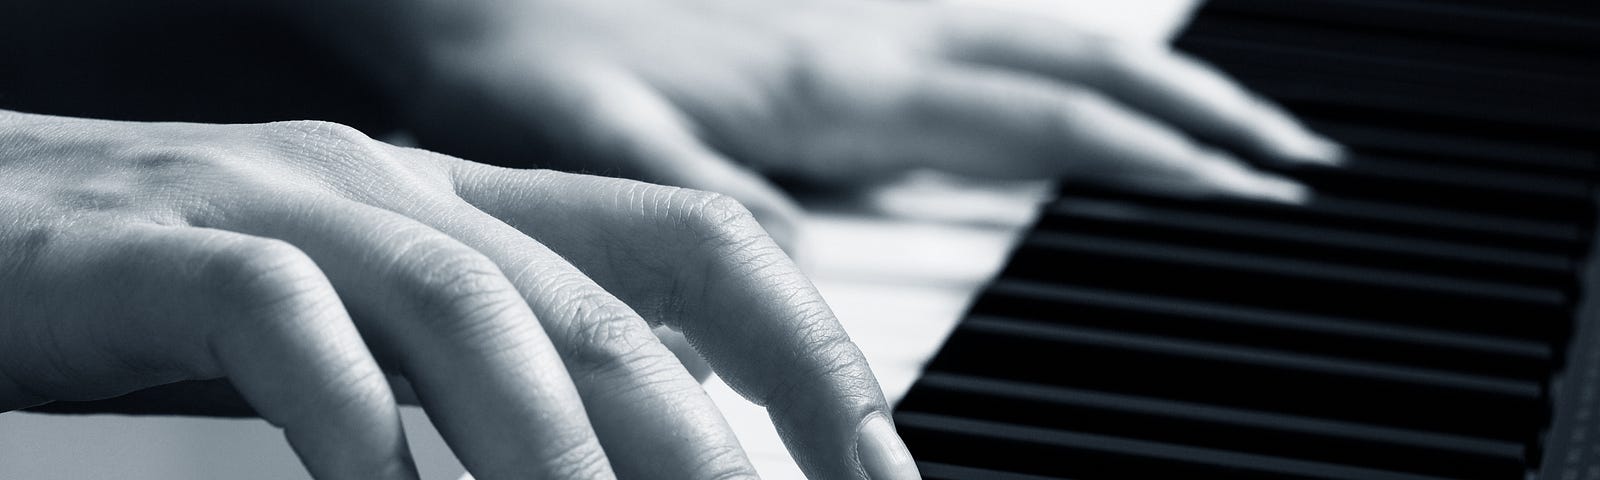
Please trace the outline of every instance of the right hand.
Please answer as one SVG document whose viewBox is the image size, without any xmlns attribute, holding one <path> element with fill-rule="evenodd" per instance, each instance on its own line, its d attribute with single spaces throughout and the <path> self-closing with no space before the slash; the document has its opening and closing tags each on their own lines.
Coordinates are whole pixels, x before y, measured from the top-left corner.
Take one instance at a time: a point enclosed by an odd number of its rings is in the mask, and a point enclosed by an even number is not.
<svg viewBox="0 0 1600 480">
<path fill-rule="evenodd" d="M 1307 197 L 1304 185 L 1256 168 L 1215 147 L 1223 147 L 1286 163 L 1337 163 L 1340 149 L 1212 68 L 1166 47 L 1125 43 L 1084 32 L 1058 21 L 1010 12 L 929 2 L 880 0 L 420 0 L 361 18 L 414 19 L 397 41 L 373 45 L 376 35 L 362 35 L 344 51 L 397 81 L 393 90 L 410 128 L 424 144 L 477 160 L 512 165 L 551 160 L 526 157 L 534 150 L 569 152 L 569 167 L 725 193 L 742 201 L 780 239 L 796 236 L 801 211 L 765 177 L 778 174 L 828 184 L 891 178 L 911 169 L 932 168 L 963 175 L 1015 179 L 1074 178 L 1195 196 L 1226 195 L 1294 203 Z M 342 32 L 361 22 L 345 21 L 328 27 Z M 387 55 L 412 61 L 376 62 Z"/>
<path fill-rule="evenodd" d="M 488 167 L 437 154 L 382 144 L 340 125 L 313 122 L 237 125 L 126 123 L 0 112 L 0 331 L 0 412 L 52 402 L 104 399 L 188 380 L 228 384 L 263 418 L 281 428 L 309 471 L 318 478 L 415 478 L 388 374 L 406 379 L 456 454 L 477 478 L 715 478 L 755 476 L 730 429 L 698 383 L 650 331 L 657 322 L 683 332 L 736 391 L 767 407 L 808 474 L 829 478 L 914 478 L 915 470 L 887 419 L 888 407 L 864 359 L 810 283 L 737 202 L 715 194 L 615 179 Z"/>
</svg>

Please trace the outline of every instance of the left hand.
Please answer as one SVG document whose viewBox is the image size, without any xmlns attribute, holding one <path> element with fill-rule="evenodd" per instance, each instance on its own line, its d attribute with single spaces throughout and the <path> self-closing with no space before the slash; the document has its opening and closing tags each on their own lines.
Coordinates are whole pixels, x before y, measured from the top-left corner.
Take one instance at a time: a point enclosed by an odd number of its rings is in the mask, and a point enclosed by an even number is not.
<svg viewBox="0 0 1600 480">
<path fill-rule="evenodd" d="M 531 162 L 532 152 L 554 149 L 568 158 L 563 168 L 622 175 L 724 193 L 742 201 L 777 239 L 791 238 L 799 209 L 761 174 L 793 175 L 813 180 L 854 182 L 882 178 L 914 167 L 931 167 L 961 174 L 1006 178 L 1072 177 L 1161 189 L 1187 195 L 1232 195 L 1296 203 L 1306 195 L 1302 185 L 1251 168 L 1227 154 L 1192 141 L 1187 133 L 1268 158 L 1332 163 L 1339 148 L 1309 132 L 1278 109 L 1195 60 L 1160 46 L 1127 44 L 1076 31 L 1056 21 L 985 9 L 932 3 L 877 0 L 529 0 L 505 2 L 421 1 L 406 32 L 416 54 L 399 88 L 412 127 L 427 146 L 473 159 L 513 165 Z"/>
</svg>

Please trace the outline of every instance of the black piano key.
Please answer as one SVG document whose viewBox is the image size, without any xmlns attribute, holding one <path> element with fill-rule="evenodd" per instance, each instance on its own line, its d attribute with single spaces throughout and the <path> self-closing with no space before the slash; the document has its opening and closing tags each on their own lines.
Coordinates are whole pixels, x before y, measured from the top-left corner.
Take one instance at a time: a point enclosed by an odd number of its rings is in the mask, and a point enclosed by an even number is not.
<svg viewBox="0 0 1600 480">
<path fill-rule="evenodd" d="M 1516 443 L 1240 409 L 1165 399 L 1032 384 L 931 371 L 921 382 L 922 388 L 903 402 L 900 411 L 939 414 L 958 414 L 976 420 L 1028 425 L 1059 430 L 1243 452 L 1289 458 L 1452 477 L 1512 477 L 1524 471 L 1525 447 Z"/>
<path fill-rule="evenodd" d="M 1600 169 L 1600 156 L 1593 148 L 1501 136 L 1473 135 L 1423 129 L 1407 122 L 1386 123 L 1381 119 L 1369 119 L 1357 122 L 1318 118 L 1303 118 L 1304 122 L 1313 129 L 1359 151 L 1402 156 L 1435 162 L 1487 168 L 1504 169 L 1533 174 L 1563 175 L 1592 181 Z"/>
<path fill-rule="evenodd" d="M 1307 312 L 1323 311 L 1329 314 L 1532 339 L 1545 339 L 1564 334 L 1570 326 L 1568 294 L 1557 289 L 1460 279 L 1255 254 L 1246 254 L 1077 234 L 1037 232 L 1028 236 L 1003 275 L 1062 284 L 1091 285 L 1137 292 L 1157 292 L 1183 298 L 1201 298 L 1262 307 Z"/>
<path fill-rule="evenodd" d="M 1177 45 L 1218 65 L 1352 151 L 1342 169 L 1262 163 L 1261 167 L 1303 181 L 1317 192 L 1304 208 L 1227 199 L 1181 199 L 1092 185 L 1065 183 L 995 283 L 985 290 L 895 415 L 907 443 L 935 478 L 1533 478 L 1552 414 L 1548 388 L 1563 369 L 1579 296 L 1588 290 L 1577 282 L 1595 230 L 1595 186 L 1600 170 L 1600 3 L 1496 0 L 1304 0 L 1212 0 Z"/>
<path fill-rule="evenodd" d="M 1440 133 L 1454 137 L 1477 138 L 1491 142 L 1471 142 L 1460 146 L 1465 147 L 1481 143 L 1516 143 L 1545 146 L 1553 149 L 1572 148 L 1588 152 L 1600 151 L 1600 138 L 1593 132 L 1532 126 L 1488 118 L 1470 118 L 1425 112 L 1413 112 L 1393 109 L 1373 110 L 1368 106 L 1281 99 L 1280 104 L 1296 117 L 1314 122 L 1365 123 L 1410 132 Z"/>
<path fill-rule="evenodd" d="M 964 321 L 927 370 L 1151 397 L 1177 399 L 1192 402 L 1517 442 L 1528 442 L 1548 416 L 1542 384 L 1532 382 L 1308 355 L 1299 353 L 1098 330 L 984 316 Z M 1007 367 L 1029 365 L 1026 369 Z"/>
<path fill-rule="evenodd" d="M 1289 459 L 1214 449 L 1126 439 L 1113 436 L 1087 434 L 996 422 L 988 422 L 943 415 L 908 412 L 896 416 L 897 425 L 907 444 L 914 450 L 961 465 L 1029 474 L 1091 479 L 1157 478 L 1277 479 L 1290 478 L 1336 480 L 1440 480 L 1447 477 L 1432 476 Z"/>
<path fill-rule="evenodd" d="M 1008 472 L 996 470 L 961 466 L 944 463 L 918 461 L 917 464 L 923 479 L 928 480 L 1060 480 L 1066 477 L 1050 477 Z"/>
<path fill-rule="evenodd" d="M 1078 232 L 1138 240 L 1171 242 L 1184 245 L 1240 251 L 1268 252 L 1288 256 L 1465 278 L 1477 278 L 1571 289 L 1575 280 L 1572 276 L 1575 259 L 1570 256 L 1496 248 L 1308 225 L 1298 225 L 1219 215 L 1200 210 L 1153 207 L 1129 208 L 1121 203 L 1067 197 L 1057 201 L 1035 227 L 1040 230 Z"/>
<path fill-rule="evenodd" d="M 1185 27 L 1179 44 L 1196 39 L 1218 39 L 1260 43 L 1266 42 L 1305 50 L 1354 54 L 1383 59 L 1465 66 L 1551 78 L 1587 81 L 1600 75 L 1600 66 L 1587 56 L 1564 52 L 1520 48 L 1499 43 L 1469 43 L 1411 33 L 1355 28 L 1348 26 L 1308 22 L 1288 23 L 1274 19 L 1248 15 L 1201 15 Z"/>
<path fill-rule="evenodd" d="M 1228 36 L 1185 35 L 1177 42 L 1179 47 L 1210 60 L 1251 87 L 1282 102 L 1330 103 L 1376 111 L 1400 111 L 1467 118 L 1482 121 L 1552 127 L 1592 133 L 1600 130 L 1600 120 L 1593 119 L 1593 113 L 1600 104 L 1600 95 L 1592 86 L 1592 76 L 1562 76 L 1521 69 L 1509 69 L 1491 62 L 1454 62 L 1426 57 L 1396 55 L 1389 50 L 1361 51 L 1348 44 L 1337 48 L 1315 47 L 1277 39 Z M 1584 69 L 1594 68 L 1590 61 L 1574 61 Z"/>
<path fill-rule="evenodd" d="M 1000 316 L 1142 334 L 1166 335 L 1203 341 L 1286 349 L 1310 354 L 1541 381 L 1558 360 L 1550 343 L 1464 333 L 1452 330 L 1415 328 L 1346 318 L 1268 310 L 1241 306 L 1073 286 L 1043 284 L 1008 278 L 996 283 L 975 302 L 971 314 Z"/>
<path fill-rule="evenodd" d="M 1186 44 L 1186 50 L 1211 60 L 1252 89 L 1285 104 L 1334 105 L 1359 109 L 1372 115 L 1381 115 L 1390 112 L 1420 113 L 1433 116 L 1567 130 L 1589 134 L 1600 133 L 1600 120 L 1593 117 L 1594 91 L 1585 84 L 1553 81 L 1539 81 L 1529 78 L 1472 78 L 1471 72 L 1434 70 L 1414 66 L 1408 71 L 1401 66 L 1332 58 L 1307 58 L 1307 52 L 1285 51 L 1255 44 L 1235 45 L 1196 40 Z M 1495 82 L 1506 82 L 1524 89 L 1493 96 Z M 1471 82 L 1451 83 L 1450 77 L 1467 77 Z M 1286 59 L 1300 59 L 1305 63 L 1284 65 Z"/>
<path fill-rule="evenodd" d="M 1475 6 L 1443 1 L 1389 0 L 1300 0 L 1293 2 L 1270 0 L 1210 0 L 1205 6 L 1206 15 L 1249 15 L 1277 19 L 1291 24 L 1300 23 L 1335 25 L 1416 36 L 1430 36 L 1462 43 L 1479 43 L 1558 52 L 1590 52 L 1600 49 L 1600 21 L 1593 9 L 1593 3 L 1571 2 L 1564 8 L 1549 2 L 1516 2 L 1498 9 L 1477 1 Z"/>
<path fill-rule="evenodd" d="M 1368 200 L 1497 215 L 1518 218 L 1559 221 L 1579 225 L 1591 224 L 1594 220 L 1590 183 L 1583 179 L 1557 177 L 1434 164 L 1372 154 L 1350 155 L 1343 167 L 1328 167 L 1307 165 L 1288 171 L 1289 175 L 1321 194 L 1358 195 Z"/>
<path fill-rule="evenodd" d="M 1236 200 L 1225 198 L 1189 199 L 1129 191 L 1089 184 L 1067 183 L 1060 188 L 1066 196 L 1128 202 L 1133 205 L 1183 209 L 1201 209 L 1218 214 L 1291 224 L 1380 233 L 1499 248 L 1563 255 L 1581 254 L 1591 233 L 1576 224 L 1525 219 L 1367 200 L 1355 195 L 1324 192 L 1316 194 L 1308 204 L 1301 206 Z"/>
<path fill-rule="evenodd" d="M 1286 42 L 1263 42 L 1228 38 L 1190 36 L 1177 43 L 1180 48 L 1207 59 L 1234 75 L 1260 88 L 1273 86 L 1250 82 L 1254 75 L 1294 74 L 1307 76 L 1306 82 L 1313 85 L 1340 86 L 1343 91 L 1369 93 L 1422 95 L 1438 100 L 1468 98 L 1484 95 L 1494 95 L 1476 102 L 1503 106 L 1531 103 L 1535 106 L 1560 112 L 1582 112 L 1573 107 L 1595 103 L 1595 93 L 1591 90 L 1588 78 L 1556 76 L 1518 70 L 1507 70 L 1488 65 L 1442 62 L 1434 59 L 1397 57 L 1350 50 L 1309 48 Z M 1421 111 L 1444 112 L 1451 111 L 1425 108 Z"/>
<path fill-rule="evenodd" d="M 1305 165 L 1306 171 L 1290 171 L 1298 177 L 1310 174 L 1319 175 L 1336 172 L 1346 172 L 1350 175 L 1368 180 L 1403 181 L 1420 188 L 1454 187 L 1466 193 L 1520 195 L 1535 200 L 1574 202 L 1584 202 L 1592 192 L 1593 182 L 1586 179 L 1528 173 L 1514 169 L 1493 169 L 1454 165 L 1390 155 L 1353 152 L 1340 167 L 1326 167 L 1315 165 Z M 1471 199 L 1452 199 L 1458 201 Z"/>
</svg>

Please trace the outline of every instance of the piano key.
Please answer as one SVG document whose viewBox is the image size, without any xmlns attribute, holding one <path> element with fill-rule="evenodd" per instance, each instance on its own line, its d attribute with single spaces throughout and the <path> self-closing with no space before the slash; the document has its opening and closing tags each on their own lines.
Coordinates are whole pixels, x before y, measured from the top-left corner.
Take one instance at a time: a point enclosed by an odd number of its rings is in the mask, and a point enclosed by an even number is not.
<svg viewBox="0 0 1600 480">
<path fill-rule="evenodd" d="M 919 461 L 917 464 L 923 479 L 928 480 L 1058 480 L 1064 477 L 1051 477 L 1014 473 L 988 469 L 968 467 L 936 462 L 925 462 Z"/>
<path fill-rule="evenodd" d="M 1320 118 L 1302 118 L 1304 122 L 1313 129 L 1357 150 L 1383 154 L 1396 154 L 1443 163 L 1453 163 L 1490 168 L 1514 169 L 1521 172 L 1571 176 L 1592 181 L 1600 167 L 1600 158 L 1595 149 L 1544 141 L 1531 141 L 1526 138 L 1508 138 L 1424 130 L 1413 124 L 1387 124 L 1381 119 L 1369 119 L 1360 123 Z"/>
<path fill-rule="evenodd" d="M 1212 0 L 1178 44 L 1205 57 L 1352 150 L 1344 169 L 1263 165 L 1314 187 L 1316 196 L 1303 208 L 1226 199 L 1181 199 L 1068 181 L 1000 276 L 980 297 L 895 415 L 918 459 L 960 478 L 984 478 L 987 473 L 1092 478 L 1534 478 L 1552 416 L 1549 385 L 1562 374 L 1575 320 L 1595 224 L 1595 182 L 1600 176 L 1600 62 L 1600 4 L 1590 2 L 1380 0 Z M 1587 470 L 1579 463 L 1544 467 L 1549 476 Z"/>
<path fill-rule="evenodd" d="M 1303 169 L 1289 171 L 1297 177 L 1342 172 L 1368 180 L 1382 180 L 1403 181 L 1419 188 L 1447 186 L 1482 194 L 1496 193 L 1509 195 L 1514 194 L 1550 201 L 1562 201 L 1580 203 L 1588 201 L 1594 183 L 1583 179 L 1548 175 L 1532 174 L 1510 169 L 1493 169 L 1445 164 L 1390 155 L 1360 152 L 1354 152 L 1345 159 L 1345 164 L 1338 168 L 1314 165 L 1303 165 Z"/>
<path fill-rule="evenodd" d="M 1057 201 L 1040 220 L 1037 229 L 1049 231 L 1072 231 L 1140 240 L 1173 242 L 1186 245 L 1242 251 L 1269 252 L 1301 258 L 1337 261 L 1342 263 L 1401 269 L 1414 272 L 1505 281 L 1570 289 L 1575 280 L 1572 276 L 1575 259 L 1570 256 L 1496 248 L 1310 225 L 1298 225 L 1213 214 L 1199 209 L 1180 209 L 1151 206 L 1132 208 L 1120 203 L 1067 197 Z"/>
<path fill-rule="evenodd" d="M 1292 23 L 1328 24 L 1383 31 L 1392 31 L 1415 36 L 1432 36 L 1458 42 L 1497 44 L 1549 51 L 1593 51 L 1600 48 L 1600 23 L 1591 3 L 1516 2 L 1503 8 L 1489 8 L 1488 4 L 1464 5 L 1438 1 L 1392 0 L 1301 0 L 1294 2 L 1267 0 L 1211 0 L 1204 6 L 1208 15 L 1248 15 L 1278 19 Z"/>
<path fill-rule="evenodd" d="M 1506 44 L 1485 42 L 1464 42 L 1432 36 L 1420 36 L 1413 33 L 1359 28 L 1319 22 L 1285 22 L 1276 19 L 1247 15 L 1201 15 L 1187 26 L 1178 42 L 1180 46 L 1194 39 L 1216 39 L 1255 42 L 1269 41 L 1273 44 L 1315 51 L 1340 52 L 1385 59 L 1478 67 L 1541 77 L 1585 81 L 1600 75 L 1600 66 L 1586 56 L 1565 52 L 1520 48 Z"/>
<path fill-rule="evenodd" d="M 1596 91 L 1586 82 L 1559 81 L 1509 73 L 1492 73 L 1460 67 L 1441 68 L 1312 51 L 1297 51 L 1275 45 L 1222 40 L 1190 39 L 1183 43 L 1185 50 L 1210 60 L 1254 90 L 1287 104 L 1332 104 L 1380 115 L 1386 112 L 1406 112 L 1490 122 L 1569 130 L 1589 134 L 1600 132 L 1600 120 L 1593 116 Z"/>
<path fill-rule="evenodd" d="M 1257 254 L 1247 254 L 1077 234 L 1038 231 L 1028 236 L 1003 275 L 1067 284 L 1092 285 L 1141 292 L 1159 292 L 1185 298 L 1203 298 L 1298 311 L 1323 311 L 1332 314 L 1535 339 L 1564 334 L 1570 326 L 1568 294 L 1556 289 L 1462 279 Z M 1328 305 L 1327 298 L 1344 299 L 1335 305 Z"/>
<path fill-rule="evenodd" d="M 1551 75 L 1521 70 L 1509 70 L 1476 63 L 1447 62 L 1428 57 L 1403 57 L 1351 50 L 1348 46 L 1336 49 L 1310 48 L 1289 42 L 1266 42 L 1225 37 L 1189 36 L 1177 43 L 1180 48 L 1207 59 L 1235 75 L 1243 75 L 1247 80 L 1251 73 L 1285 73 L 1306 74 L 1320 81 L 1333 80 L 1349 85 L 1389 94 L 1404 92 L 1426 92 L 1431 96 L 1469 97 L 1476 94 L 1493 94 L 1491 98 L 1479 100 L 1503 104 L 1542 102 L 1540 106 L 1555 107 L 1564 112 L 1572 110 L 1573 104 L 1553 103 L 1562 101 L 1594 103 L 1596 94 L 1590 90 L 1588 78 Z"/>
<path fill-rule="evenodd" d="M 1426 329 L 1337 317 L 1277 311 L 1242 306 L 1072 286 L 1052 285 L 1016 279 L 1003 279 L 995 284 L 974 303 L 972 316 L 990 315 L 1026 319 L 1142 334 L 1159 334 L 1203 341 L 1285 349 L 1320 355 L 1542 381 L 1558 359 L 1550 343 L 1464 333 L 1452 330 Z"/>
<path fill-rule="evenodd" d="M 923 380 L 922 389 L 902 402 L 901 411 L 953 415 L 975 420 L 1020 424 L 1067 431 L 1221 449 L 1290 458 L 1446 476 L 1469 476 L 1493 472 L 1501 476 L 1514 476 L 1524 471 L 1525 447 L 1518 443 L 1239 409 L 1165 399 L 1034 384 L 931 371 Z"/>
<path fill-rule="evenodd" d="M 1591 233 L 1575 224 L 1517 218 L 1367 200 L 1355 195 L 1326 192 L 1316 193 L 1307 205 L 1300 206 L 1237 200 L 1225 198 L 1189 199 L 1138 192 L 1084 183 L 1067 182 L 1060 188 L 1066 196 L 1128 202 L 1135 205 L 1187 209 L 1202 209 L 1222 215 L 1253 218 L 1266 221 L 1374 232 L 1493 247 L 1574 256 L 1583 251 Z"/>
<path fill-rule="evenodd" d="M 1590 196 L 1590 183 L 1582 179 L 1566 178 L 1445 165 L 1434 165 L 1400 158 L 1360 153 L 1349 156 L 1342 167 L 1301 166 L 1286 173 L 1322 194 L 1359 195 L 1368 200 L 1530 219 L 1552 220 L 1581 225 L 1592 224 L 1594 217 Z"/>
<path fill-rule="evenodd" d="M 1114 436 L 1086 434 L 1004 423 L 973 420 L 943 415 L 907 412 L 896 416 L 897 426 L 910 447 L 963 465 L 1040 475 L 1086 478 L 1209 478 L 1254 479 L 1301 478 L 1336 480 L 1441 480 L 1445 477 L 1354 467 L 1205 448 L 1126 439 Z"/>
<path fill-rule="evenodd" d="M 1529 441 L 1549 417 L 1542 385 L 1536 381 L 1517 380 L 1333 358 L 1276 350 L 1098 330 L 984 316 L 963 322 L 927 371 L 984 376 L 998 379 L 1187 401 L 1256 410 L 1516 442 Z"/>
</svg>

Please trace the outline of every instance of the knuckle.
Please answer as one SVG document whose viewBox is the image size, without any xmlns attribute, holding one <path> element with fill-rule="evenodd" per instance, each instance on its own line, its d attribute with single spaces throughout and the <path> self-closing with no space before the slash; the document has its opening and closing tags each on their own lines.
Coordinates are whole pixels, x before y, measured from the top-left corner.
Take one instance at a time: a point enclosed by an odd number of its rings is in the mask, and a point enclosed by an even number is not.
<svg viewBox="0 0 1600 480">
<path fill-rule="evenodd" d="M 572 291 L 555 311 L 559 319 L 548 319 L 552 321 L 566 321 L 566 341 L 561 343 L 562 357 L 572 370 L 591 374 L 628 371 L 636 371 L 645 363 L 660 359 L 659 352 L 649 352 L 651 345 L 659 343 L 643 319 L 624 304 L 598 288 L 584 288 L 578 291 Z"/>
<path fill-rule="evenodd" d="M 803 40 L 787 42 L 786 59 L 779 79 L 784 91 L 792 96 L 795 114 L 786 118 L 789 126 L 812 128 L 824 128 L 816 122 L 840 118 L 843 113 L 875 110 L 899 102 L 899 96 L 917 81 L 926 64 L 913 50 L 924 46 L 915 46 L 880 35 L 854 35 L 840 38 L 830 35 L 802 35 Z"/>
<path fill-rule="evenodd" d="M 692 190 L 682 190 L 678 195 L 685 226 L 703 242 L 722 244 L 739 243 L 752 237 L 760 236 L 760 228 L 752 213 L 741 203 L 733 198 L 724 194 Z"/>
<path fill-rule="evenodd" d="M 439 320 L 437 324 L 427 325 L 444 332 L 488 334 L 506 316 L 515 314 L 525 305 L 520 295 L 494 262 L 483 254 L 447 238 L 425 239 L 402 250 L 399 280 L 402 296 L 418 301 L 420 310 L 430 313 L 421 318 Z"/>
<path fill-rule="evenodd" d="M 275 136 L 286 139 L 306 141 L 328 141 L 351 144 L 358 144 L 370 142 L 370 138 L 359 130 L 349 126 L 333 122 L 314 120 L 296 120 L 266 124 L 267 131 Z"/>
<path fill-rule="evenodd" d="M 767 234 L 749 210 L 737 200 L 722 194 L 682 189 L 675 192 L 669 200 L 672 221 L 676 222 L 677 238 L 684 239 L 679 248 L 687 256 L 706 260 L 713 267 L 705 270 L 680 271 L 675 274 L 685 288 L 726 280 L 738 281 L 782 279 L 797 272 L 788 256 Z"/>
<path fill-rule="evenodd" d="M 419 180 L 439 177 L 418 166 L 419 162 L 403 162 L 381 143 L 352 127 L 326 121 L 289 121 L 264 125 L 264 141 L 277 160 L 289 163 L 293 170 L 307 176 L 322 185 L 342 186 L 344 190 L 364 190 L 374 183 L 393 185 L 407 185 L 418 184 Z"/>
</svg>

